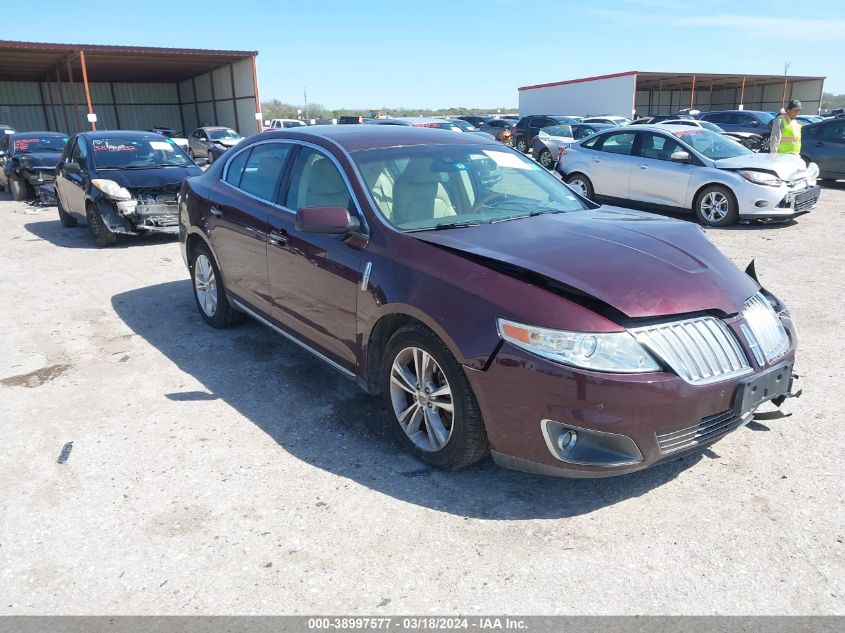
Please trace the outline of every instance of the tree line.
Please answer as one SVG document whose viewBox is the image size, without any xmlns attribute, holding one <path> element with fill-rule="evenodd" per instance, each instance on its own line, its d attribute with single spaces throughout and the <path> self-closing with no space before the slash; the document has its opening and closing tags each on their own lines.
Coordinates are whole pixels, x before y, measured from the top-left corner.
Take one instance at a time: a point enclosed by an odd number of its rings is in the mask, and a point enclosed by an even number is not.
<svg viewBox="0 0 845 633">
<path fill-rule="evenodd" d="M 834 95 L 833 93 L 824 92 L 822 96 L 821 107 L 823 111 L 838 108 L 845 107 L 845 94 Z"/>
<path fill-rule="evenodd" d="M 308 119 L 336 119 L 341 116 L 352 115 L 369 116 L 370 109 L 343 108 L 335 109 L 329 109 L 318 103 L 309 103 L 307 107 L 303 104 L 291 104 L 282 102 L 277 99 L 262 102 L 261 108 L 264 119 L 282 118 L 295 119 L 299 118 Z M 414 108 L 401 108 L 383 107 L 378 109 L 382 114 L 397 117 L 420 116 L 450 116 L 464 114 L 483 114 L 516 112 L 516 108 L 479 108 L 453 107 L 436 109 Z"/>
</svg>

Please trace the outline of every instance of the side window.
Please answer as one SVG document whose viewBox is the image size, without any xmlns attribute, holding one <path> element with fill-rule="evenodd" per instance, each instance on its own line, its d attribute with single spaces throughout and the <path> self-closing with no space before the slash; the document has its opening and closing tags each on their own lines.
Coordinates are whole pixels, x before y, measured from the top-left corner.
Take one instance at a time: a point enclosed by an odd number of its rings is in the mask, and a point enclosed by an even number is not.
<svg viewBox="0 0 845 633">
<path fill-rule="evenodd" d="M 354 207 L 347 187 L 340 172 L 332 161 L 325 155 L 311 148 L 303 147 L 300 151 L 293 168 L 290 185 L 284 204 L 288 209 L 297 210 L 304 207 L 339 207 L 348 209 L 350 213 L 354 213 Z"/>
<path fill-rule="evenodd" d="M 822 132 L 822 138 L 829 141 L 841 143 L 845 143 L 845 121 L 837 121 L 837 122 L 826 125 Z"/>
<path fill-rule="evenodd" d="M 724 114 L 711 114 L 700 118 L 703 120 L 709 121 L 715 124 L 723 124 L 728 123 L 727 116 Z"/>
<path fill-rule="evenodd" d="M 582 147 L 593 149 L 597 149 L 597 144 L 603 137 L 597 135 L 582 143 Z M 585 130 L 584 137 L 589 135 Z"/>
<path fill-rule="evenodd" d="M 245 163 L 240 181 L 239 188 L 245 192 L 264 200 L 271 201 L 275 200 L 276 186 L 284 168 L 286 159 L 291 146 L 284 143 L 266 143 L 254 146 Z"/>
<path fill-rule="evenodd" d="M 644 158 L 648 158 L 660 160 L 671 160 L 671 154 L 683 148 L 676 142 L 663 135 L 650 132 L 640 133 L 640 139 L 638 155 Z"/>
<path fill-rule="evenodd" d="M 250 148 L 237 154 L 234 158 L 230 160 L 226 168 L 225 181 L 235 187 L 239 187 L 245 165 L 251 151 Z"/>
<path fill-rule="evenodd" d="M 633 144 L 635 139 L 635 133 L 627 132 L 612 133 L 603 137 L 603 142 L 600 148 L 601 151 L 618 154 L 629 155 L 632 153 Z"/>
<path fill-rule="evenodd" d="M 8 135 L 4 133 L 0 137 L 0 151 L 8 151 L 8 143 L 9 135 Z"/>
<path fill-rule="evenodd" d="M 199 138 L 202 140 L 208 140 L 209 138 L 205 131 L 201 130 L 200 130 L 199 134 Z"/>
<path fill-rule="evenodd" d="M 76 163 L 79 167 L 84 168 L 87 156 L 87 148 L 84 141 L 81 138 L 77 138 L 73 150 L 71 157 L 71 162 Z"/>
</svg>

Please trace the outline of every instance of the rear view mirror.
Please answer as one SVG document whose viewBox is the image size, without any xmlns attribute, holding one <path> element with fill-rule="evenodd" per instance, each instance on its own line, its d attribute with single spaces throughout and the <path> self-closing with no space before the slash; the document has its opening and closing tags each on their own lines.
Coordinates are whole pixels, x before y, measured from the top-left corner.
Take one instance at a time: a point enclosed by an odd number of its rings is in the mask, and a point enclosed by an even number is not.
<svg viewBox="0 0 845 633">
<path fill-rule="evenodd" d="M 690 158 L 690 154 L 688 152 L 679 150 L 672 153 L 670 157 L 673 162 L 688 162 Z"/>
<path fill-rule="evenodd" d="M 304 232 L 335 234 L 347 234 L 359 229 L 360 225 L 357 219 L 349 214 L 348 210 L 340 207 L 304 207 L 297 210 L 295 225 L 297 230 Z"/>
</svg>

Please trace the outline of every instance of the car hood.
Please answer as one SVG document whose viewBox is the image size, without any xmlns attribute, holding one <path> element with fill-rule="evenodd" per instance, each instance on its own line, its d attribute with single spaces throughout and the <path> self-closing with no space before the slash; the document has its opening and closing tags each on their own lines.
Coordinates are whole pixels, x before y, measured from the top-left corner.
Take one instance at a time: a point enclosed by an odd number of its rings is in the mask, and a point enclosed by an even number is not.
<svg viewBox="0 0 845 633">
<path fill-rule="evenodd" d="M 239 139 L 230 139 L 223 139 L 213 140 L 209 142 L 212 144 L 219 143 L 227 147 L 231 147 L 239 143 L 243 139 L 237 138 Z"/>
<path fill-rule="evenodd" d="M 714 310 L 727 314 L 738 313 L 746 300 L 758 290 L 756 282 L 738 268 L 708 240 L 698 225 L 645 213 L 608 207 L 593 210 L 545 215 L 467 228 L 410 233 L 415 238 L 448 249 L 495 268 L 497 262 L 505 263 L 510 274 L 523 277 L 529 284 L 537 275 L 608 305 L 630 318 L 646 318 Z"/>
<path fill-rule="evenodd" d="M 806 171 L 806 164 L 798 155 L 784 154 L 756 153 L 727 159 L 716 160 L 714 164 L 716 168 L 729 170 L 746 169 L 753 169 L 773 171 L 783 180 L 792 180 L 800 173 Z"/>
<path fill-rule="evenodd" d="M 129 189 L 137 187 L 159 187 L 169 185 L 180 184 L 185 178 L 201 174 L 202 170 L 194 165 L 184 167 L 172 167 L 145 169 L 107 170 L 98 171 L 96 177 L 115 181 L 121 186 Z"/>
<path fill-rule="evenodd" d="M 17 157 L 19 164 L 30 167 L 37 168 L 46 168 L 55 169 L 62 156 L 62 152 L 34 152 L 18 155 Z"/>
<path fill-rule="evenodd" d="M 485 138 L 496 140 L 494 135 L 487 132 L 477 130 L 475 131 L 468 132 L 468 133 L 484 137 Z"/>
</svg>

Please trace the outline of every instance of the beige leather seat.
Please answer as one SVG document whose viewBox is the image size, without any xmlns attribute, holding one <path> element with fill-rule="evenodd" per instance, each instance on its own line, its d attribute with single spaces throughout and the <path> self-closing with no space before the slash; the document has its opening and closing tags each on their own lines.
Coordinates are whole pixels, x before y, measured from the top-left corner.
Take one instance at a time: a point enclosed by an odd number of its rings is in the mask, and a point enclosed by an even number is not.
<svg viewBox="0 0 845 633">
<path fill-rule="evenodd" d="M 367 185 L 370 189 L 372 195 L 381 212 L 388 220 L 392 219 L 394 187 L 394 180 L 392 175 L 386 165 L 387 164 L 372 162 L 362 165 L 361 170 Z"/>
<path fill-rule="evenodd" d="M 332 207 L 349 208 L 350 201 L 347 187 L 337 168 L 328 159 L 319 157 L 310 167 L 306 168 L 304 182 L 305 195 L 301 207 Z"/>
<path fill-rule="evenodd" d="M 440 180 L 440 174 L 431 170 L 433 160 L 429 159 L 414 159 L 409 162 L 405 171 L 396 180 L 393 191 L 393 200 L 392 221 L 400 225 L 456 215 L 457 213 L 446 189 Z"/>
</svg>

